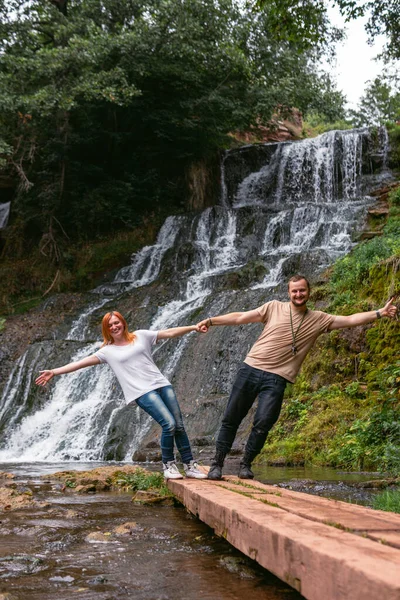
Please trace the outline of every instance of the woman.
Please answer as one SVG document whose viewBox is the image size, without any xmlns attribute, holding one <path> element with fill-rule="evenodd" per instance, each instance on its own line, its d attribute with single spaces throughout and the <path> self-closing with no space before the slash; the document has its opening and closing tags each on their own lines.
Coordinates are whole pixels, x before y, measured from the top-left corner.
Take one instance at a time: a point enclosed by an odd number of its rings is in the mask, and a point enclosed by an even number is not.
<svg viewBox="0 0 400 600">
<path fill-rule="evenodd" d="M 54 376 L 72 372 L 87 367 L 105 363 L 109 365 L 118 379 L 128 404 L 134 401 L 162 426 L 161 447 L 164 477 L 168 479 L 181 479 L 182 477 L 176 465 L 174 455 L 174 441 L 181 456 L 186 477 L 205 479 L 207 475 L 200 470 L 193 458 L 189 441 L 183 423 L 181 411 L 173 388 L 154 363 L 151 353 L 151 346 L 160 340 L 177 337 L 193 331 L 207 331 L 207 327 L 189 326 L 172 328 L 160 331 L 140 330 L 133 333 L 129 332 L 126 320 L 118 311 L 106 313 L 102 321 L 102 331 L 104 342 L 100 349 L 91 356 L 55 369 L 41 371 L 35 382 L 44 387 Z"/>
</svg>

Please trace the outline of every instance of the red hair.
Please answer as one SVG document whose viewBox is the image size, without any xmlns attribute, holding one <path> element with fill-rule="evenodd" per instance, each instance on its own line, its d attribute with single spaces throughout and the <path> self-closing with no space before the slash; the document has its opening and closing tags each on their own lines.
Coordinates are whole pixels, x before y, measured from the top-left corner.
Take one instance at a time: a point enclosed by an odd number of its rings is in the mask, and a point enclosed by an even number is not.
<svg viewBox="0 0 400 600">
<path fill-rule="evenodd" d="M 113 311 L 105 314 L 102 320 L 102 333 L 104 342 L 103 345 L 110 345 L 114 343 L 114 341 L 111 335 L 109 327 L 109 323 L 110 319 L 114 316 L 120 320 L 124 327 L 124 331 L 123 333 L 124 337 L 127 342 L 133 342 L 136 337 L 134 333 L 129 332 L 127 323 L 124 317 L 117 311 Z"/>
</svg>

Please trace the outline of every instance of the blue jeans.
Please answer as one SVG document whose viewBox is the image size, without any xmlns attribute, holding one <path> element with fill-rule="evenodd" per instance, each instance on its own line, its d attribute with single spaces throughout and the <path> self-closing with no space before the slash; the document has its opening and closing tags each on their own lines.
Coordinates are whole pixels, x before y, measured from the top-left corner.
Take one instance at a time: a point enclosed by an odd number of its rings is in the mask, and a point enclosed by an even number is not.
<svg viewBox="0 0 400 600">
<path fill-rule="evenodd" d="M 137 404 L 156 421 L 162 427 L 161 442 L 161 446 L 162 460 L 164 464 L 175 459 L 174 454 L 174 441 L 180 453 L 183 464 L 188 464 L 193 458 L 189 440 L 185 430 L 179 404 L 175 393 L 173 387 L 169 385 L 151 391 L 136 399 Z"/>
<path fill-rule="evenodd" d="M 245 448 L 245 458 L 250 463 L 259 454 L 263 447 L 269 431 L 278 419 L 280 412 L 287 380 L 278 375 L 252 367 L 244 362 L 237 374 L 223 418 L 216 445 L 217 449 L 226 455 L 230 451 L 239 426 L 258 396 L 258 404 L 253 423 L 252 429 Z"/>
</svg>

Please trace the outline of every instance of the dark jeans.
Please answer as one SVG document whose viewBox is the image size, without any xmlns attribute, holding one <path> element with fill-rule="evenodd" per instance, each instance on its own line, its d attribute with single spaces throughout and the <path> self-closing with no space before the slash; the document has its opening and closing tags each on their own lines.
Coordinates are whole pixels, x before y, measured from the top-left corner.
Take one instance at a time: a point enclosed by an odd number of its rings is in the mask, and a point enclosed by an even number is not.
<svg viewBox="0 0 400 600">
<path fill-rule="evenodd" d="M 161 443 L 162 460 L 164 464 L 174 460 L 174 441 L 180 453 L 183 464 L 188 464 L 193 458 L 188 437 L 184 427 L 180 407 L 173 388 L 169 385 L 157 389 L 149 392 L 136 399 L 137 404 L 162 426 Z"/>
<path fill-rule="evenodd" d="M 252 406 L 258 395 L 258 404 L 253 423 L 252 429 L 245 448 L 245 458 L 251 462 L 259 454 L 263 447 L 269 431 L 278 419 L 281 410 L 282 402 L 287 380 L 278 375 L 252 367 L 243 362 L 236 377 L 223 418 L 216 445 L 217 450 L 227 454 L 231 448 L 240 424 Z"/>
</svg>

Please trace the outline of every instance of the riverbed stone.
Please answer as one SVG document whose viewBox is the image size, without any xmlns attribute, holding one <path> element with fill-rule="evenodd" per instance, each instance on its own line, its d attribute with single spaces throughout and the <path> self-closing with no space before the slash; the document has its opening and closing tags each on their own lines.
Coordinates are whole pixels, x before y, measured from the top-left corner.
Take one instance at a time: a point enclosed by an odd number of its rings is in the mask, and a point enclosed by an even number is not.
<svg viewBox="0 0 400 600">
<path fill-rule="evenodd" d="M 8 511 L 26 507 L 31 505 L 33 501 L 32 494 L 28 494 L 24 492 L 20 494 L 17 490 L 8 488 L 1 486 L 0 489 L 0 509 Z"/>
<path fill-rule="evenodd" d="M 163 496 L 159 494 L 159 492 L 150 491 L 138 490 L 131 500 L 135 503 L 148 504 L 155 504 L 172 505 L 174 504 L 174 500 L 172 496 Z"/>
<path fill-rule="evenodd" d="M 95 484 L 89 484 L 87 485 L 78 485 L 74 488 L 75 490 L 75 492 L 84 494 L 85 493 L 94 493 L 98 490 L 97 489 Z"/>
<path fill-rule="evenodd" d="M 113 529 L 113 533 L 117 534 L 118 535 L 130 535 L 134 530 L 138 528 L 138 524 L 135 522 L 128 522 L 117 526 Z"/>
<path fill-rule="evenodd" d="M 112 534 L 107 532 L 107 533 L 96 531 L 97 532 L 92 532 L 87 535 L 85 539 L 87 542 L 92 543 L 97 543 L 95 542 L 104 543 L 110 543 L 112 540 Z"/>
</svg>

